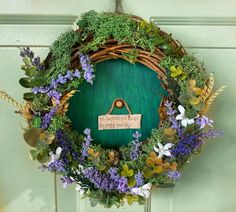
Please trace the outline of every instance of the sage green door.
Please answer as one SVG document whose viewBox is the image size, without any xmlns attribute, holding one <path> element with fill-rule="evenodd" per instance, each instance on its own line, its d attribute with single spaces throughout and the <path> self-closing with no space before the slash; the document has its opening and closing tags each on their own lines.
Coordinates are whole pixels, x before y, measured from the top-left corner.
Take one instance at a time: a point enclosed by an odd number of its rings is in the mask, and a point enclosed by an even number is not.
<svg viewBox="0 0 236 212">
<path fill-rule="evenodd" d="M 170 189 L 160 189 L 152 193 L 152 197 L 145 206 L 134 205 L 130 207 L 126 205 L 120 209 L 113 208 L 107 211 L 101 207 L 92 208 L 87 200 L 81 199 L 73 186 L 65 190 L 61 188 L 59 179 L 55 179 L 53 174 L 43 173 L 38 170 L 39 165 L 29 160 L 28 153 L 29 148 L 25 145 L 21 135 L 22 133 L 21 126 L 24 122 L 6 103 L 0 102 L 0 212 L 7 212 L 104 212 L 108 211 L 117 212 L 141 212 L 145 211 L 160 212 L 236 212 L 236 156 L 235 127 L 236 115 L 235 111 L 236 97 L 236 65 L 235 61 L 236 55 L 236 0 L 219 1 L 215 0 L 196 1 L 184 0 L 135 0 L 123 0 L 122 2 L 125 12 L 141 16 L 147 20 L 151 19 L 166 31 L 172 32 L 174 37 L 184 44 L 188 52 L 194 53 L 196 57 L 205 62 L 206 68 L 214 73 L 216 78 L 216 87 L 223 85 L 227 86 L 226 90 L 216 101 L 209 115 L 215 120 L 215 126 L 224 130 L 225 136 L 212 141 L 208 141 L 201 155 L 192 158 L 191 163 L 185 168 L 181 181 L 177 183 L 175 187 Z M 72 28 L 75 18 L 83 12 L 93 9 L 100 11 L 114 11 L 114 1 L 108 0 L 60 0 L 56 1 L 46 0 L 32 0 L 8 1 L 0 0 L 0 89 L 4 89 L 19 101 L 24 91 L 17 83 L 22 74 L 20 67 L 21 61 L 18 55 L 18 46 L 31 46 L 39 56 L 46 56 L 53 41 L 63 32 Z M 113 95 L 99 113 L 106 113 L 113 98 L 119 95 Z M 138 108 L 131 102 L 131 109 L 138 113 Z"/>
</svg>

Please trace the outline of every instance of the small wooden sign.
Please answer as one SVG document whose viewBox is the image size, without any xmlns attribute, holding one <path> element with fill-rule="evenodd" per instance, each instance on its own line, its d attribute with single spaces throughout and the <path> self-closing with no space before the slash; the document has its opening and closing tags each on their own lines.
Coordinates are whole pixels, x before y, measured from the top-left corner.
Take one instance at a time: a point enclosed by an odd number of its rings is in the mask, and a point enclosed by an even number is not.
<svg viewBox="0 0 236 212">
<path fill-rule="evenodd" d="M 115 100 L 114 100 L 111 107 L 109 111 L 106 115 L 102 115 L 98 116 L 98 129 L 101 130 L 124 129 L 140 129 L 141 127 L 141 119 L 142 115 L 140 114 L 132 114 L 132 113 L 127 103 L 122 99 L 117 99 Z M 125 106 L 129 113 L 130 114 L 124 115 L 111 115 L 112 110 L 113 112 L 114 107 L 121 108 L 124 106 Z"/>
<path fill-rule="evenodd" d="M 141 114 L 132 114 L 130 115 L 102 115 L 98 117 L 98 128 L 99 130 L 118 129 L 140 129 L 141 127 Z"/>
</svg>

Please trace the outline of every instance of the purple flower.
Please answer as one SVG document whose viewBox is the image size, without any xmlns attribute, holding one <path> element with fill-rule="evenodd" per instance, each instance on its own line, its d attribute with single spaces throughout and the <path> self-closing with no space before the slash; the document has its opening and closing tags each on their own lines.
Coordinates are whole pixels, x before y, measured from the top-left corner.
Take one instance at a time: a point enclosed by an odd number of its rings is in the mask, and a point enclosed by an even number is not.
<svg viewBox="0 0 236 212">
<path fill-rule="evenodd" d="M 181 173 L 178 171 L 168 171 L 167 174 L 168 178 L 175 181 L 179 180 L 181 177 Z"/>
<path fill-rule="evenodd" d="M 191 155 L 193 153 L 198 146 L 199 144 L 199 136 L 197 135 L 189 135 L 191 136 L 186 136 L 180 139 L 176 145 L 174 147 L 171 152 L 171 153 L 173 156 L 173 158 L 177 158 L 180 162 L 182 162 L 186 161 L 190 154 Z"/>
<path fill-rule="evenodd" d="M 86 81 L 91 84 L 93 84 L 93 79 L 95 78 L 93 66 L 92 67 L 90 59 L 88 55 L 85 55 L 81 53 L 79 53 L 80 61 L 81 66 L 84 72 L 84 75 L 83 76 Z"/>
<path fill-rule="evenodd" d="M 45 87 L 41 86 L 42 87 L 38 87 L 32 88 L 32 92 L 36 93 L 34 94 L 41 93 L 46 93 L 51 89 L 49 87 Z"/>
<path fill-rule="evenodd" d="M 56 79 L 57 83 L 64 84 L 67 82 L 67 79 L 65 78 L 66 77 L 61 74 L 59 74 L 57 80 Z"/>
<path fill-rule="evenodd" d="M 31 48 L 27 47 L 24 47 L 23 50 L 20 51 L 20 56 L 22 57 L 26 57 L 26 56 L 30 58 L 31 59 L 33 59 L 34 55 L 34 52 L 29 49 Z"/>
<path fill-rule="evenodd" d="M 60 155 L 60 159 L 62 159 L 63 160 L 65 164 L 67 164 L 69 163 L 67 155 L 68 156 L 69 154 L 69 158 L 72 158 L 74 162 L 75 161 L 78 161 L 79 157 L 78 153 L 74 150 L 71 144 L 71 142 L 65 132 L 61 131 L 63 130 L 58 130 L 56 133 L 56 137 L 57 145 L 61 147 L 63 150 Z"/>
<path fill-rule="evenodd" d="M 206 138 L 213 138 L 223 136 L 224 132 L 223 134 L 223 130 L 214 130 L 212 129 L 206 132 L 201 133 L 199 136 L 199 137 L 203 139 Z"/>
<path fill-rule="evenodd" d="M 117 190 L 119 190 L 119 191 L 124 193 L 128 191 L 129 190 L 128 187 L 128 182 L 127 178 L 122 176 L 122 177 L 119 178 Z"/>
<path fill-rule="evenodd" d="M 23 57 L 28 57 L 30 59 L 31 65 L 36 67 L 37 69 L 37 70 L 41 71 L 45 69 L 45 66 L 41 63 L 40 58 L 41 57 L 35 57 L 34 59 L 34 52 L 29 49 L 31 48 L 27 47 L 25 48 L 23 48 L 20 52 L 20 56 Z"/>
<path fill-rule="evenodd" d="M 51 97 L 52 97 L 58 100 L 61 98 L 62 94 L 54 90 L 52 90 L 48 92 L 48 96 Z"/>
<path fill-rule="evenodd" d="M 78 69 L 75 69 L 75 73 L 74 71 L 73 76 L 77 78 L 81 78 L 81 74 Z"/>
<path fill-rule="evenodd" d="M 57 80 L 56 80 L 53 78 L 52 77 L 51 83 L 51 87 L 54 89 L 56 89 L 58 86 Z"/>
<path fill-rule="evenodd" d="M 49 112 L 44 115 L 41 128 L 44 129 L 46 129 L 50 123 L 52 118 L 56 112 L 58 108 L 56 107 L 52 107 L 54 108 L 51 108 Z"/>
<path fill-rule="evenodd" d="M 134 177 L 135 177 L 136 182 L 136 186 L 138 186 L 138 187 L 143 185 L 144 183 L 144 178 L 141 172 L 137 172 L 139 173 L 136 173 Z"/>
<path fill-rule="evenodd" d="M 164 105 L 167 107 L 167 115 L 169 116 L 173 116 L 177 111 L 172 108 L 173 104 L 173 102 L 171 101 L 167 101 L 169 100 L 165 101 Z"/>
<path fill-rule="evenodd" d="M 133 135 L 134 138 L 138 140 L 139 140 L 140 136 L 141 138 L 141 132 L 140 134 L 137 130 Z"/>
<path fill-rule="evenodd" d="M 118 168 L 114 167 L 111 167 L 108 171 L 109 174 L 111 179 L 115 182 L 118 182 L 120 177 L 120 175 L 118 173 Z"/>
<path fill-rule="evenodd" d="M 54 172 L 55 172 L 55 171 L 60 173 L 65 172 L 66 164 L 62 161 L 64 160 L 57 160 L 53 162 L 48 164 L 48 165 L 43 164 L 41 167 L 40 165 L 40 169 L 43 171 L 48 170 L 46 171 Z"/>
<path fill-rule="evenodd" d="M 114 190 L 115 188 L 115 184 L 112 179 L 111 179 L 109 175 L 103 174 L 98 171 L 95 167 L 92 167 L 85 169 L 83 172 L 84 177 L 88 179 L 89 181 L 93 183 L 95 187 L 104 191 L 110 192 Z"/>
<path fill-rule="evenodd" d="M 139 139 L 141 136 L 141 135 L 137 130 L 133 135 L 133 138 L 134 136 L 135 140 L 133 140 L 131 149 L 130 156 L 131 160 L 136 160 L 139 156 L 141 152 L 140 148 L 142 144 L 143 143 L 139 141 Z"/>
<path fill-rule="evenodd" d="M 90 144 L 91 141 L 93 140 L 91 136 L 91 129 L 87 128 L 84 130 L 84 132 L 86 136 L 84 139 L 85 143 L 83 143 L 81 151 L 83 157 L 89 156 L 88 155 L 88 153 L 87 152 L 89 148 Z"/>
<path fill-rule="evenodd" d="M 165 101 L 164 105 L 166 106 L 167 110 L 167 115 L 169 116 L 169 120 L 172 124 L 172 128 L 178 130 L 180 127 L 177 120 L 176 120 L 175 116 L 174 116 L 177 111 L 172 108 L 173 102 L 166 100 L 168 101 Z"/>
<path fill-rule="evenodd" d="M 73 76 L 71 71 L 68 70 L 65 76 L 64 77 L 69 80 L 71 80 L 69 81 L 73 80 Z"/>
<path fill-rule="evenodd" d="M 80 78 L 80 72 L 76 69 L 74 73 L 68 70 L 65 76 L 64 76 L 61 74 L 58 75 L 57 79 L 52 78 L 51 80 L 51 84 L 50 85 L 37 87 L 32 88 L 32 92 L 35 94 L 42 93 L 47 93 L 48 96 L 56 99 L 56 103 L 59 104 L 59 101 L 62 95 L 61 93 L 55 90 L 60 84 L 65 84 L 68 80 L 71 81 L 73 80 L 73 77 L 78 78 Z"/>
<path fill-rule="evenodd" d="M 207 125 L 211 126 L 212 127 L 213 127 L 212 123 L 213 125 L 213 120 L 212 120 L 205 116 L 200 116 L 202 117 L 198 117 L 196 121 L 196 124 L 200 126 L 200 129 L 202 129 Z"/>
<path fill-rule="evenodd" d="M 92 71 L 89 70 L 85 72 L 84 75 L 84 79 L 91 84 L 93 84 L 93 80 L 95 77 L 95 76 Z"/>
<path fill-rule="evenodd" d="M 50 91 L 46 94 L 50 97 L 54 98 L 56 100 L 56 104 L 60 104 L 60 99 L 62 95 L 62 94 L 54 90 L 52 90 Z"/>
<path fill-rule="evenodd" d="M 71 184 L 75 182 L 75 181 L 72 177 L 64 176 L 60 178 L 61 183 L 62 181 L 62 186 L 63 188 L 67 188 L 69 184 Z"/>
<path fill-rule="evenodd" d="M 33 67 L 34 65 L 39 71 L 40 69 L 40 71 L 45 69 L 44 65 L 42 63 L 41 65 L 40 58 L 41 57 L 35 57 L 37 58 L 33 58 L 32 63 Z"/>
</svg>

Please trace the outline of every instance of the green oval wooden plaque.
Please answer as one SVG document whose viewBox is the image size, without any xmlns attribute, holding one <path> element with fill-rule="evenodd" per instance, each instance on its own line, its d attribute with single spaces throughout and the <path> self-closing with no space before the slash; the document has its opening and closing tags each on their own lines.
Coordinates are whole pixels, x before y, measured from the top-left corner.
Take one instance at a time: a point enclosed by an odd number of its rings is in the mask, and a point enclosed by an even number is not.
<svg viewBox="0 0 236 212">
<path fill-rule="evenodd" d="M 96 64 L 96 77 L 93 85 L 84 82 L 78 87 L 79 91 L 75 96 L 71 98 L 68 113 L 68 115 L 72 122 L 72 127 L 80 133 L 82 133 L 85 128 L 91 128 L 93 137 L 95 143 L 100 144 L 104 147 L 109 148 L 117 148 L 123 145 L 127 145 L 132 139 L 132 134 L 137 130 L 134 129 L 98 130 L 98 116 L 107 113 L 113 101 L 117 98 L 121 98 L 126 101 L 134 114 L 142 114 L 141 129 L 138 129 L 142 135 L 142 139 L 146 139 L 150 134 L 152 129 L 157 127 L 159 121 L 158 108 L 162 98 L 167 93 L 160 85 L 160 81 L 154 71 L 139 63 L 133 64 L 121 59 L 117 59 L 115 60 L 109 60 Z M 128 114 L 126 108 L 116 109 L 111 114 Z"/>
</svg>

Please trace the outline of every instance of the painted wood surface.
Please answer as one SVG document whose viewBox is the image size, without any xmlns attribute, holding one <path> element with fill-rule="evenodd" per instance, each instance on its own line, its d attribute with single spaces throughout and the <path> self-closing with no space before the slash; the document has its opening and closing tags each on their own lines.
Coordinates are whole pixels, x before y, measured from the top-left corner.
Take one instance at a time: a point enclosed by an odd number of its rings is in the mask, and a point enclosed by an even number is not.
<svg viewBox="0 0 236 212">
<path fill-rule="evenodd" d="M 116 60 L 110 60 L 99 63 L 96 66 L 95 79 L 93 85 L 85 82 L 78 87 L 79 91 L 71 98 L 68 115 L 72 121 L 72 127 L 82 134 L 85 128 L 91 129 L 94 142 L 100 144 L 104 147 L 110 148 L 113 147 L 117 148 L 123 145 L 127 145 L 133 138 L 132 134 L 137 130 L 142 134 L 141 139 L 145 140 L 149 137 L 152 129 L 157 127 L 159 122 L 158 108 L 160 104 L 162 97 L 165 93 L 160 85 L 160 81 L 154 71 L 141 64 L 132 64 L 123 60 L 118 59 Z M 125 100 L 133 114 L 142 114 L 141 129 L 98 130 L 98 116 L 107 114 L 111 107 L 113 101 L 118 98 L 121 98 Z M 120 109 L 116 108 L 115 107 L 111 114 L 128 114 L 128 110 L 124 107 Z"/>
<path fill-rule="evenodd" d="M 188 48 L 187 50 L 194 53 L 196 57 L 205 62 L 206 68 L 216 74 L 216 86 L 224 84 L 227 88 L 224 93 L 217 99 L 210 115 L 215 118 L 216 127 L 224 129 L 225 136 L 216 140 L 208 142 L 201 155 L 193 158 L 190 165 L 186 166 L 182 179 L 175 188 L 159 190 L 153 193 L 150 204 L 146 207 L 135 205 L 131 207 L 126 206 L 121 209 L 112 209 L 111 212 L 132 211 L 172 212 L 236 212 L 236 203 L 235 199 L 236 193 L 235 189 L 236 180 L 235 156 L 236 146 L 235 142 L 236 134 L 234 125 L 236 118 L 235 108 L 236 100 L 236 86 L 235 82 L 236 74 L 236 32 L 235 28 L 236 24 L 235 17 L 236 1 L 232 0 L 221 1 L 215 0 L 196 1 L 192 0 L 168 0 L 164 1 L 158 0 L 123 0 L 123 5 L 125 12 L 136 14 L 148 19 L 152 17 L 164 29 L 170 32 Z M 72 0 L 68 1 L 62 0 L 55 1 L 51 0 L 37 0 L 6 1 L 0 0 L 0 88 L 6 90 L 20 102 L 24 91 L 17 83 L 18 79 L 23 74 L 19 68 L 21 63 L 18 53 L 17 46 L 31 45 L 42 57 L 47 54 L 48 48 L 60 33 L 71 28 L 73 24 L 73 18 L 88 10 L 93 9 L 100 11 L 112 11 L 114 7 L 114 1 L 108 0 Z M 66 190 L 62 189 L 59 180 L 55 181 L 53 175 L 41 172 L 37 169 L 38 165 L 30 161 L 27 153 L 29 149 L 24 143 L 21 135 L 22 131 L 20 127 L 23 120 L 14 113 L 14 109 L 10 107 L 5 103 L 0 102 L 0 194 L 0 212 L 11 212 L 41 211 L 80 212 L 101 212 L 106 211 L 101 207 L 91 208 L 87 200 L 81 200 L 73 187 Z M 66 24 L 62 19 L 65 15 L 69 17 Z"/>
</svg>

